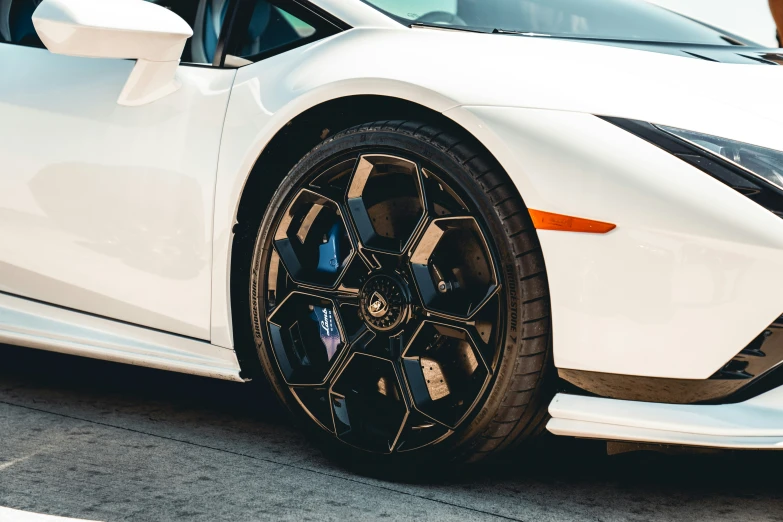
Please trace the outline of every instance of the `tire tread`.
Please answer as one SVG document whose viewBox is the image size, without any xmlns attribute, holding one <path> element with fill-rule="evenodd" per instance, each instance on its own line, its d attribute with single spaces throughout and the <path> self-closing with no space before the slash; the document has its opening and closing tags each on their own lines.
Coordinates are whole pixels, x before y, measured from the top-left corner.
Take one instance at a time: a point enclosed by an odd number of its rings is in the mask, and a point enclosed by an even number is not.
<svg viewBox="0 0 783 522">
<path fill-rule="evenodd" d="M 462 441 L 453 459 L 464 462 L 475 462 L 497 454 L 543 432 L 548 416 L 548 404 L 553 394 L 554 370 L 552 360 L 549 292 L 543 255 L 529 212 L 511 179 L 499 163 L 471 136 L 419 121 L 390 120 L 366 123 L 339 132 L 327 138 L 299 162 L 304 162 L 312 153 L 334 141 L 362 133 L 384 133 L 407 136 L 428 144 L 446 154 L 469 175 L 493 210 L 499 227 L 506 232 L 505 238 L 496 238 L 496 242 L 503 240 L 511 254 L 519 296 L 518 309 L 519 315 L 517 344 L 514 348 L 513 363 L 503 377 L 506 381 L 500 390 L 496 385 L 489 393 L 485 408 L 490 410 L 491 414 L 473 422 L 473 432 Z"/>
</svg>

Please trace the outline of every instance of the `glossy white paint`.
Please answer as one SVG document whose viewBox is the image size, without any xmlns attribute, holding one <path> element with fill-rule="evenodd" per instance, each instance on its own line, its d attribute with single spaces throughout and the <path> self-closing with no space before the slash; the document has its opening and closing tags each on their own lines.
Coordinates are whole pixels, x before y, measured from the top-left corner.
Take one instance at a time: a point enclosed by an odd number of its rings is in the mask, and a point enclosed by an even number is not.
<svg viewBox="0 0 783 522">
<path fill-rule="evenodd" d="M 622 374 L 699 379 L 711 376 L 783 312 L 783 295 L 768 290 L 783 285 L 783 221 L 726 186 L 666 152 L 594 116 L 586 114 L 544 110 L 469 107 L 461 108 L 482 123 L 476 132 L 504 164 L 529 207 L 615 223 L 618 228 L 606 235 L 539 231 L 551 292 L 555 362 L 558 367 Z M 455 119 L 469 120 L 463 113 Z"/>
<path fill-rule="evenodd" d="M 192 28 L 175 13 L 159 5 L 141 0 L 113 0 L 109 3 L 103 0 L 43 0 L 33 13 L 32 20 L 38 35 L 50 51 L 57 54 L 102 58 L 129 58 L 153 61 L 176 61 L 180 59 L 185 42 L 192 36 Z"/>
<path fill-rule="evenodd" d="M 553 434 L 587 438 L 729 448 L 760 449 L 783 449 L 783 386 L 741 403 L 721 405 L 678 405 L 645 403 L 561 394 L 556 395 L 549 408 L 552 418 L 546 427 Z"/>
<path fill-rule="evenodd" d="M 225 121 L 216 186 L 213 260 L 212 325 L 211 338 L 213 343 L 233 348 L 230 294 L 230 260 L 234 226 L 241 194 L 250 171 L 267 144 L 287 123 L 306 110 L 330 100 L 347 96 L 366 94 L 380 94 L 407 99 L 443 113 L 457 104 L 435 91 L 423 88 L 417 84 L 391 79 L 388 74 L 383 78 L 362 75 L 358 64 L 343 72 L 331 66 L 331 60 L 353 59 L 362 38 L 369 38 L 374 30 L 351 30 L 323 41 L 314 43 L 248 66 L 238 69 Z"/>
<path fill-rule="evenodd" d="M 47 48 L 55 54 L 86 57 L 136 59 L 137 63 L 120 95 L 118 104 L 130 106 L 143 105 L 168 95 L 180 88 L 181 84 L 175 77 L 180 58 L 187 40 L 193 33 L 188 24 L 173 12 L 158 5 L 140 0 L 114 0 L 110 3 L 100 0 L 43 0 L 33 13 L 32 20 L 38 35 Z"/>
<path fill-rule="evenodd" d="M 0 293 L 0 343 L 43 349 L 63 353 L 229 380 L 241 381 L 239 364 L 233 351 L 204 342 L 60 308 Z"/>
<path fill-rule="evenodd" d="M 168 97 L 141 107 L 121 107 L 115 102 L 134 65 L 133 61 L 59 56 L 45 50 L 0 44 L 0 69 L 15 73 L 0 75 L 0 238 L 0 287 L 2 291 L 192 337 L 210 339 L 211 246 L 215 175 L 222 124 L 235 71 L 183 66 L 176 71 L 183 87 Z"/>
<path fill-rule="evenodd" d="M 618 116 L 659 122 L 690 129 L 697 127 L 703 132 L 778 149 L 783 148 L 783 136 L 774 130 L 783 117 L 783 105 L 773 102 L 779 89 L 780 69 L 769 66 L 727 64 L 603 45 L 552 39 L 407 28 L 398 25 L 397 29 L 354 29 L 306 47 L 242 68 L 240 74 L 244 77 L 256 76 L 263 89 L 265 108 L 272 114 L 283 107 L 295 115 L 318 98 L 315 90 L 329 90 L 332 96 L 350 95 L 357 91 L 380 92 L 401 97 L 430 95 L 454 106 L 465 105 L 533 108 Z M 758 91 L 752 96 L 737 96 L 750 85 Z"/>
<path fill-rule="evenodd" d="M 356 94 L 379 94 L 407 99 L 446 114 L 482 141 L 510 173 L 529 207 L 618 223 L 618 230 L 607 236 L 584 236 L 551 232 L 541 234 L 552 289 L 556 363 L 562 367 L 641 375 L 704 378 L 713 373 L 783 312 L 783 297 L 765 290 L 770 281 L 781 281 L 781 220 L 703 173 L 592 115 L 600 114 L 642 119 L 783 149 L 783 105 L 770 103 L 781 73 L 774 67 L 730 65 L 598 45 L 554 40 L 402 28 L 396 29 L 357 29 L 238 70 L 227 115 L 217 182 L 213 287 L 212 342 L 231 347 L 230 307 L 228 291 L 231 229 L 245 179 L 264 147 L 280 128 L 302 111 L 330 99 Z M 752 99 L 734 95 L 749 80 L 766 94 Z M 477 47 L 483 52 L 465 68 L 465 57 L 477 56 Z M 574 89 L 573 78 L 592 78 Z M 678 81 L 661 80 L 662 69 Z"/>
<path fill-rule="evenodd" d="M 118 99 L 117 104 L 125 106 L 135 106 L 146 105 L 169 95 L 181 88 L 182 84 L 177 78 L 177 72 L 179 68 L 179 60 L 159 62 L 138 59 Z"/>
<path fill-rule="evenodd" d="M 558 367 L 661 377 L 707 378 L 783 312 L 783 295 L 769 289 L 783 286 L 783 221 L 720 183 L 653 146 L 597 118 L 596 114 L 647 120 L 783 150 L 783 104 L 777 103 L 781 82 L 780 68 L 758 65 L 732 65 L 575 41 L 406 28 L 357 0 L 315 0 L 317 4 L 356 28 L 233 71 L 177 67 L 181 90 L 143 107 L 120 107 L 115 102 L 134 64 L 128 61 L 55 56 L 40 50 L 0 45 L 0 68 L 24 73 L 0 77 L 0 157 L 11 165 L 0 178 L 0 290 L 172 332 L 210 340 L 213 346 L 232 347 L 230 290 L 231 242 L 239 200 L 252 167 L 271 139 L 291 120 L 308 109 L 339 97 L 372 94 L 406 99 L 446 115 L 475 136 L 503 163 L 529 207 L 616 223 L 618 228 L 606 236 L 540 232 L 552 295 L 555 360 Z M 556 415 L 552 431 L 590 433 L 584 423 L 617 426 L 609 422 Z M 185 364 L 161 363 L 154 351 L 133 353 L 135 363 L 195 372 Z M 45 331 L 51 310 L 26 309 L 26 317 L 8 316 Z M 117 360 L 116 350 L 90 339 L 82 353 Z M 728 433 L 730 437 L 777 437 L 759 423 L 757 431 Z M 64 341 L 40 338 L 29 345 L 64 350 Z M 187 339 L 181 353 L 200 354 L 207 344 Z M 237 366 L 232 350 L 222 350 L 233 361 L 223 378 L 233 378 Z M 627 430 L 668 430 L 643 424 L 627 424 Z M 726 435 L 706 428 L 697 435 L 721 437 Z M 122 335 L 131 338 L 149 330 L 137 328 Z"/>
</svg>

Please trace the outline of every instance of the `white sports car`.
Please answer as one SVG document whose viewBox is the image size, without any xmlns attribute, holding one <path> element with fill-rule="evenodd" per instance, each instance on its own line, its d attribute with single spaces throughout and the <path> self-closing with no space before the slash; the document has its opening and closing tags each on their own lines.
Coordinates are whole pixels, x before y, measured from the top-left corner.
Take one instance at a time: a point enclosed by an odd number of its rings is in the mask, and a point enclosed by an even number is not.
<svg viewBox="0 0 783 522">
<path fill-rule="evenodd" d="M 783 68 L 783 50 L 772 50 L 639 0 L 157 0 L 0 0 L 0 342 L 237 381 L 266 377 L 283 402 L 337 452 L 374 452 L 383 463 L 425 458 L 464 462 L 494 455 L 542 432 L 609 440 L 735 448 L 783 448 Z"/>
</svg>

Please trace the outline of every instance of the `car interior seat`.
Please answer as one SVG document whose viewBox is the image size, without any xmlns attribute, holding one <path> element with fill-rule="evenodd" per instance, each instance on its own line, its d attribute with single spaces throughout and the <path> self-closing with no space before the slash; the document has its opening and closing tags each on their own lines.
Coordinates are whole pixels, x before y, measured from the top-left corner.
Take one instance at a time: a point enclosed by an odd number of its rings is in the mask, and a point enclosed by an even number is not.
<svg viewBox="0 0 783 522">
<path fill-rule="evenodd" d="M 247 27 L 245 36 L 241 39 L 242 45 L 237 54 L 242 57 L 249 57 L 297 40 L 300 36 L 287 20 L 266 0 L 258 0 L 255 6 Z M 204 0 L 198 9 L 194 26 L 194 33 L 192 45 L 192 58 L 195 63 L 212 63 L 217 47 L 220 32 L 227 13 L 228 0 Z"/>
<path fill-rule="evenodd" d="M 0 0 L 0 41 L 7 43 L 11 43 L 33 47 L 44 47 L 34 28 L 32 21 L 32 15 L 35 10 L 42 0 Z"/>
</svg>

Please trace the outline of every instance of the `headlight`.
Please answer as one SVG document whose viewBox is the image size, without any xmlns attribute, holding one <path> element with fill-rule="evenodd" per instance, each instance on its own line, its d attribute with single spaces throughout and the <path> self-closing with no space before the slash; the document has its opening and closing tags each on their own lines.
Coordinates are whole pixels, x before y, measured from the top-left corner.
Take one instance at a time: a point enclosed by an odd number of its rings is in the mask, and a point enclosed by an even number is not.
<svg viewBox="0 0 783 522">
<path fill-rule="evenodd" d="M 783 152 L 736 141 L 672 127 L 658 125 L 657 127 L 694 145 L 708 152 L 719 155 L 740 167 L 782 189 L 783 189 Z"/>
<path fill-rule="evenodd" d="M 634 120 L 612 117 L 601 118 L 655 145 L 706 173 L 783 219 L 783 152 L 775 150 L 691 131 Z"/>
</svg>

